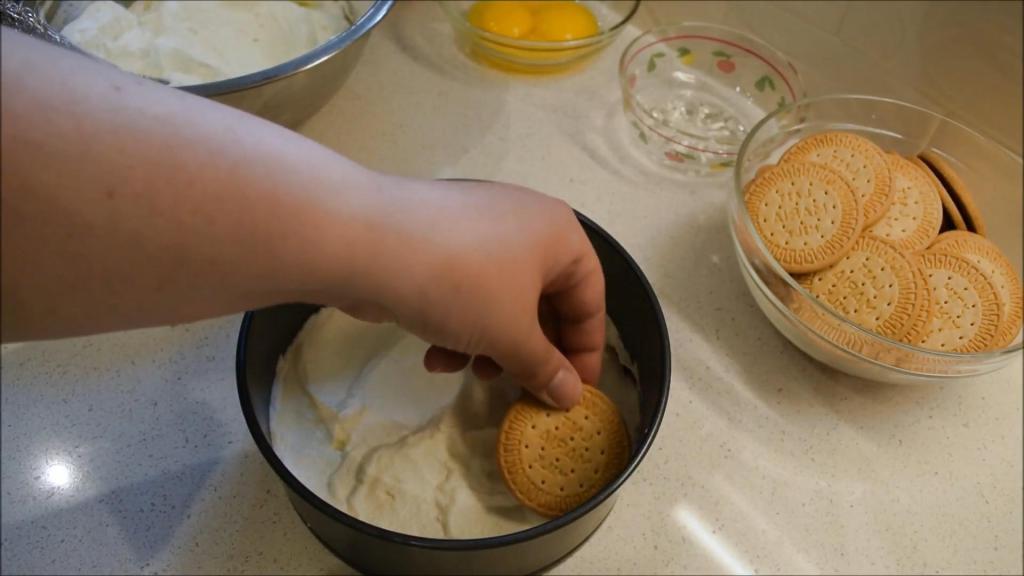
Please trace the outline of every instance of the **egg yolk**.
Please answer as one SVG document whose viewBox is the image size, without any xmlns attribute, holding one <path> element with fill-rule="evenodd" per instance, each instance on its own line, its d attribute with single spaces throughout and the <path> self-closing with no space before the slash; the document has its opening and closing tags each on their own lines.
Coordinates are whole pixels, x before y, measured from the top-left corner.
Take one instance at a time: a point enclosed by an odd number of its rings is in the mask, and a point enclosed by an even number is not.
<svg viewBox="0 0 1024 576">
<path fill-rule="evenodd" d="M 470 24 L 480 29 L 499 35 L 512 38 L 525 38 L 531 31 L 534 25 L 532 13 L 524 2 L 517 1 L 491 0 L 489 1 L 479 1 L 473 4 L 468 13 L 467 18 Z"/>
<path fill-rule="evenodd" d="M 578 39 L 596 35 L 598 31 L 598 25 L 595 17 L 585 5 L 576 2 L 555 0 L 548 2 L 541 2 L 534 14 L 534 28 L 528 39 L 547 41 L 565 41 Z"/>
<path fill-rule="evenodd" d="M 541 41 L 562 41 L 578 39 L 596 35 L 599 31 L 597 20 L 589 9 L 583 4 L 570 0 L 527 1 L 499 0 L 480 0 L 472 5 L 467 16 L 469 23 L 476 27 L 505 37 Z"/>
</svg>

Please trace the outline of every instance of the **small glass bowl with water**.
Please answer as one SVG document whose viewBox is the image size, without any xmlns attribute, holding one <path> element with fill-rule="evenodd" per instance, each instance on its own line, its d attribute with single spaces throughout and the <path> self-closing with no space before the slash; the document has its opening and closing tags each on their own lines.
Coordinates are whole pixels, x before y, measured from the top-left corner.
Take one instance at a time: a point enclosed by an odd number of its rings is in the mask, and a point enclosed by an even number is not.
<svg viewBox="0 0 1024 576">
<path fill-rule="evenodd" d="M 628 45 L 620 58 L 619 72 L 624 109 L 637 143 L 661 161 L 678 167 L 687 173 L 702 173 L 728 170 L 734 166 L 740 145 L 754 125 L 769 113 L 805 97 L 806 93 L 796 69 L 786 56 L 759 39 L 726 27 L 700 23 L 686 23 L 657 28 L 643 33 Z"/>
</svg>

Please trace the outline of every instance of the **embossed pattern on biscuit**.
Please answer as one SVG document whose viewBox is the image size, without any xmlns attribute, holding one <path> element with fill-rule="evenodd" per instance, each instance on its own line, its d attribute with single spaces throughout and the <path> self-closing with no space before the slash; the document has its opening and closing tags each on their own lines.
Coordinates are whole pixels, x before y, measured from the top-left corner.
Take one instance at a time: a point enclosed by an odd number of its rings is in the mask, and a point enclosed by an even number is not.
<svg viewBox="0 0 1024 576">
<path fill-rule="evenodd" d="M 925 249 L 937 236 L 942 224 L 943 210 L 941 200 L 928 177 L 921 169 L 903 157 L 891 153 L 886 155 L 891 171 L 894 194 L 893 203 L 879 221 L 864 231 L 879 237 L 891 241 L 901 249 L 912 252 Z"/>
<path fill-rule="evenodd" d="M 995 339 L 1001 320 L 1001 309 L 992 281 L 981 269 L 968 259 L 960 255 L 939 251 L 926 251 L 917 256 L 918 264 L 922 269 L 931 292 L 932 304 L 932 313 L 921 334 L 912 344 L 930 349 L 949 352 L 979 352 L 988 348 Z"/>
<path fill-rule="evenodd" d="M 786 271 L 793 273 L 809 273 L 828 267 L 846 254 L 861 231 L 862 219 L 859 201 L 852 189 L 839 174 L 827 166 L 806 162 L 795 162 L 772 167 L 751 183 L 745 202 L 754 226 L 771 253 Z"/>
<path fill-rule="evenodd" d="M 852 187 L 860 200 L 865 225 L 874 224 L 885 212 L 891 203 L 893 194 L 889 169 L 881 149 L 868 139 L 851 133 L 841 132 L 826 132 L 805 138 L 790 148 L 782 157 L 781 162 L 809 161 L 826 165 L 840 173 Z"/>
<path fill-rule="evenodd" d="M 1012 343 L 1020 332 L 1024 310 L 1024 298 L 1021 281 L 1013 267 L 996 245 L 982 236 L 969 232 L 956 231 L 942 234 L 934 241 L 929 250 L 949 252 L 964 256 L 980 268 L 992 281 L 1001 307 L 1002 319 L 996 336 L 991 345 L 992 348 L 1002 348 Z"/>
<path fill-rule="evenodd" d="M 928 280 L 924 270 L 915 258 L 915 275 L 920 286 L 922 287 L 918 294 L 918 306 L 914 317 L 907 330 L 900 338 L 901 342 L 917 346 L 919 342 L 922 338 L 934 314 L 932 292 L 928 284 Z"/>
<path fill-rule="evenodd" d="M 847 319 L 882 336 L 897 339 L 909 329 L 917 314 L 921 299 L 918 294 L 926 289 L 915 272 L 915 263 L 891 243 L 864 234 L 854 244 L 849 253 L 833 266 L 801 279 L 801 283 L 817 298 Z"/>
<path fill-rule="evenodd" d="M 865 335 L 854 330 L 847 324 L 838 321 L 830 316 L 807 301 L 796 300 L 789 307 L 793 313 L 822 337 L 840 347 L 857 353 L 868 358 L 876 358 L 884 349 Z"/>
<path fill-rule="evenodd" d="M 501 426 L 498 443 L 499 464 L 507 485 L 515 497 L 526 506 L 545 516 L 555 517 L 574 509 L 601 490 L 625 469 L 630 453 L 628 433 L 616 406 L 602 392 L 586 384 L 580 404 L 568 411 L 550 408 L 531 397 L 524 397 L 510 408 Z"/>
</svg>

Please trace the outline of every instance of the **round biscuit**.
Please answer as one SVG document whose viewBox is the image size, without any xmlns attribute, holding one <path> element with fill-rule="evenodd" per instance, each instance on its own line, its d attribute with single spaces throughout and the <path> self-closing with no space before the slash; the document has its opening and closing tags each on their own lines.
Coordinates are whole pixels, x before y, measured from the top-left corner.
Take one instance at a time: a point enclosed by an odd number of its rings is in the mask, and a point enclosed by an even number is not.
<svg viewBox="0 0 1024 576">
<path fill-rule="evenodd" d="M 843 258 L 833 266 L 802 278 L 802 282 L 811 294 L 845 318 L 881 336 L 897 339 L 908 331 L 917 314 L 920 303 L 919 293 L 924 292 L 920 279 L 915 273 L 916 263 L 893 244 L 869 235 L 862 235 Z"/>
<path fill-rule="evenodd" d="M 924 151 L 918 157 L 930 168 L 933 174 L 944 186 L 951 200 L 957 207 L 965 224 L 965 229 L 983 236 L 987 235 L 987 229 L 977 205 L 965 182 L 945 159 L 932 151 Z"/>
<path fill-rule="evenodd" d="M 929 250 L 916 256 L 930 290 L 932 314 L 918 336 L 910 343 L 916 346 L 940 351 L 965 353 L 978 352 L 988 349 L 994 341 L 1001 323 L 1001 309 L 994 285 L 985 272 L 966 257 L 948 252 Z"/>
<path fill-rule="evenodd" d="M 917 157 L 909 157 L 908 159 L 926 174 L 940 198 L 945 214 L 949 216 L 950 221 L 955 229 L 963 231 L 967 230 L 967 226 L 958 208 L 946 189 L 932 171 L 930 167 Z"/>
<path fill-rule="evenodd" d="M 498 441 L 498 460 L 503 477 L 512 494 L 524 505 L 544 516 L 555 517 L 575 509 L 610 483 L 626 468 L 630 454 L 629 438 L 624 422 L 615 404 L 594 386 L 584 385 L 580 404 L 567 411 L 548 407 L 531 396 L 525 396 L 510 407 L 501 425 Z"/>
<path fill-rule="evenodd" d="M 1024 311 L 1024 296 L 1020 279 L 1013 267 L 998 246 L 982 236 L 968 232 L 949 232 L 940 235 L 928 250 L 954 253 L 967 258 L 980 268 L 992 281 L 1001 306 L 1002 318 L 997 335 L 991 344 L 992 348 L 1002 348 L 1012 343 L 1020 332 Z"/>
<path fill-rule="evenodd" d="M 807 162 L 792 162 L 771 167 L 751 182 L 744 200 L 755 228 L 770 252 L 788 273 L 809 273 L 825 268 L 835 263 L 847 253 L 860 233 L 862 226 L 862 216 L 858 196 L 839 173 L 824 165 Z"/>
<path fill-rule="evenodd" d="M 825 132 L 808 137 L 798 142 L 785 152 L 779 163 L 805 161 L 824 164 L 836 170 L 850 183 L 861 202 L 865 227 L 872 224 L 882 217 L 892 202 L 893 194 L 889 169 L 881 149 L 868 139 L 855 134 L 844 132 Z"/>
<path fill-rule="evenodd" d="M 926 248 L 937 236 L 941 227 L 943 212 L 941 200 L 928 177 L 922 170 L 906 159 L 895 154 L 887 154 L 886 159 L 890 167 L 894 192 L 893 203 L 879 221 L 864 230 L 872 235 L 888 240 L 904 251 L 913 252 Z"/>
<path fill-rule="evenodd" d="M 938 246 L 939 244 L 950 241 L 955 239 L 968 238 L 980 236 L 972 232 L 964 230 L 951 230 L 942 233 L 937 236 L 929 246 L 928 249 L 932 249 Z"/>
</svg>

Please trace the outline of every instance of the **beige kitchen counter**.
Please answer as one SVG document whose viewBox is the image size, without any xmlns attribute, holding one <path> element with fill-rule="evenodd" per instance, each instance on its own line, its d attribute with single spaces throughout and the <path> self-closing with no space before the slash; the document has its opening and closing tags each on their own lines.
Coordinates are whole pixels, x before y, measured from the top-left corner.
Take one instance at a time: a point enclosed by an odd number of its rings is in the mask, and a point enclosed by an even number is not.
<svg viewBox="0 0 1024 576">
<path fill-rule="evenodd" d="M 621 113 L 616 71 L 618 55 L 639 28 L 628 29 L 615 44 L 578 73 L 546 78 L 510 76 L 479 67 L 456 53 L 441 12 L 432 2 L 400 4 L 373 35 L 358 69 L 335 99 L 302 129 L 307 135 L 376 169 L 423 177 L 477 177 L 520 183 L 563 198 L 611 232 L 640 263 L 660 298 L 673 343 L 672 390 L 665 419 L 652 451 L 625 487 L 609 519 L 583 547 L 551 571 L 555 573 L 925 573 L 1022 573 L 1022 365 L 1019 358 L 999 372 L 971 380 L 927 387 L 894 387 L 857 380 L 818 364 L 789 344 L 761 314 L 742 282 L 726 224 L 727 180 L 686 180 L 646 162 L 638 153 Z M 2 348 L 2 569 L 3 573 L 152 572 L 223 573 L 335 573 L 350 571 L 317 543 L 292 512 L 281 486 L 255 449 L 238 408 L 234 378 L 234 348 L 240 316 L 191 325 Z M 781 6 L 647 5 L 635 24 L 681 16 L 757 29 L 761 36 L 785 35 L 787 27 L 808 31 L 786 48 L 803 67 L 812 92 L 847 90 L 894 95 L 966 117 L 974 113 L 925 85 L 903 84 L 895 64 L 877 72 L 846 44 L 843 22 L 860 18 L 859 5 L 838 2 L 847 8 L 837 18 L 828 7 L 810 18 Z M 1009 145 L 1019 138 L 1020 82 L 1003 97 L 1016 106 L 1018 131 L 994 134 Z"/>
</svg>

